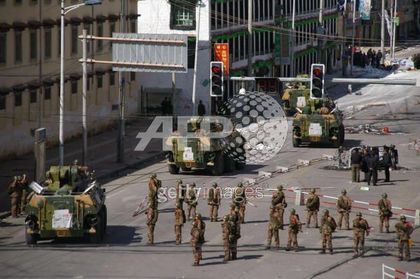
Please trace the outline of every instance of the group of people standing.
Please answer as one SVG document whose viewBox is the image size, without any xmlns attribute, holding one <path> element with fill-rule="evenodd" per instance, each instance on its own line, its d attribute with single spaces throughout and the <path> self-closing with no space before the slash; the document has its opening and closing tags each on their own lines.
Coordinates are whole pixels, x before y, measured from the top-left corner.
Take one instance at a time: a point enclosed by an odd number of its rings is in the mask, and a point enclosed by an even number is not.
<svg viewBox="0 0 420 279">
<path fill-rule="evenodd" d="M 389 146 L 389 147 L 385 145 L 383 148 L 383 153 L 380 159 L 379 148 L 377 147 L 370 147 L 366 146 L 361 149 L 356 148 L 352 151 L 350 161 L 351 159 L 352 182 L 360 182 L 360 171 L 364 172 L 364 180 L 368 185 L 373 184 L 373 186 L 376 186 L 378 181 L 378 171 L 382 169 L 384 170 L 385 176 L 384 182 L 390 182 L 390 168 L 397 169 L 398 159 L 398 152 L 394 145 Z"/>
<path fill-rule="evenodd" d="M 355 51 L 354 56 L 354 65 L 358 66 L 363 68 L 367 66 L 371 66 L 375 68 L 379 68 L 381 66 L 381 62 L 383 55 L 381 51 L 379 49 L 376 53 L 376 51 L 370 48 L 366 53 L 361 51 Z"/>
</svg>

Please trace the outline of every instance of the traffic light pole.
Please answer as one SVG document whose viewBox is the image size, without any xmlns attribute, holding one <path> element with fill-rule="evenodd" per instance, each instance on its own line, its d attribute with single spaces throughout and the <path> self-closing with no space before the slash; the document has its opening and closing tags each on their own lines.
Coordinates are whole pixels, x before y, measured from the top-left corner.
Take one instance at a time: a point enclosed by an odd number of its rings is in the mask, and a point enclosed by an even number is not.
<svg viewBox="0 0 420 279">
<path fill-rule="evenodd" d="M 196 112 L 196 87 L 197 75 L 198 55 L 199 38 L 200 28 L 201 5 L 201 1 L 198 1 L 197 8 L 198 6 L 198 16 L 196 32 L 196 36 L 195 55 L 194 63 L 193 80 L 192 100 L 193 111 L 192 112 L 193 116 Z"/>
</svg>

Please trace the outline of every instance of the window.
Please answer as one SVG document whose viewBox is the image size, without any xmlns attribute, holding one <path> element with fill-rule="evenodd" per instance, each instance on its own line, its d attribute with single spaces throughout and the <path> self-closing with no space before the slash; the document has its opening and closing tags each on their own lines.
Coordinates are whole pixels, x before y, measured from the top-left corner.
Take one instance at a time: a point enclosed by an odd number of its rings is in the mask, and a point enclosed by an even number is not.
<svg viewBox="0 0 420 279">
<path fill-rule="evenodd" d="M 0 32 L 0 64 L 2 63 L 6 63 L 7 51 L 7 33 Z"/>
<path fill-rule="evenodd" d="M 51 57 L 51 38 L 52 40 L 51 30 L 52 29 L 48 28 L 46 30 L 45 28 L 44 45 L 44 55 L 46 59 L 52 58 Z"/>
<path fill-rule="evenodd" d="M 18 63 L 22 62 L 22 32 L 20 31 L 15 30 L 15 63 Z"/>
<path fill-rule="evenodd" d="M 36 60 L 37 58 L 37 52 L 38 54 L 37 47 L 37 30 L 31 30 L 30 33 L 30 59 L 32 60 Z"/>
<path fill-rule="evenodd" d="M 15 99 L 15 105 L 16 107 L 20 107 L 22 104 L 22 92 L 16 92 L 14 93 Z"/>
<path fill-rule="evenodd" d="M 2 95 L 0 95 L 0 110 L 5 110 L 6 108 L 6 96 Z"/>
<path fill-rule="evenodd" d="M 30 103 L 36 103 L 37 101 L 37 90 L 30 90 Z"/>
<path fill-rule="evenodd" d="M 44 99 L 46 100 L 50 100 L 51 98 L 51 88 L 52 87 L 48 86 L 44 88 Z"/>
<path fill-rule="evenodd" d="M 71 81 L 71 93 L 73 94 L 77 94 L 78 90 L 78 80 L 75 79 Z"/>
<path fill-rule="evenodd" d="M 102 75 L 98 75 L 97 78 L 97 88 L 102 88 L 103 84 L 103 77 Z"/>
<path fill-rule="evenodd" d="M 71 28 L 71 54 L 77 54 L 78 50 L 78 26 L 76 25 L 72 25 Z"/>
<path fill-rule="evenodd" d="M 97 32 L 96 36 L 103 37 L 103 23 L 99 23 L 98 21 L 97 26 Z M 102 51 L 103 47 L 103 41 L 101 40 L 97 40 L 97 49 L 98 51 Z"/>
<path fill-rule="evenodd" d="M 188 68 L 194 68 L 195 58 L 195 42 L 196 42 L 195 38 L 191 38 L 193 37 L 189 38 L 188 39 Z"/>
<path fill-rule="evenodd" d="M 194 30 L 196 22 L 195 16 L 196 12 L 195 5 L 195 1 L 191 0 L 171 0 L 171 15 L 170 28 L 173 29 L 190 30 Z"/>
<path fill-rule="evenodd" d="M 136 77 L 136 72 L 130 72 L 130 81 L 135 81 Z"/>
<path fill-rule="evenodd" d="M 115 72 L 110 72 L 109 75 L 109 85 L 111 86 L 115 85 Z"/>
<path fill-rule="evenodd" d="M 136 23 L 138 23 L 134 20 L 133 20 L 130 22 L 131 26 L 130 28 L 132 33 L 136 33 Z"/>
</svg>

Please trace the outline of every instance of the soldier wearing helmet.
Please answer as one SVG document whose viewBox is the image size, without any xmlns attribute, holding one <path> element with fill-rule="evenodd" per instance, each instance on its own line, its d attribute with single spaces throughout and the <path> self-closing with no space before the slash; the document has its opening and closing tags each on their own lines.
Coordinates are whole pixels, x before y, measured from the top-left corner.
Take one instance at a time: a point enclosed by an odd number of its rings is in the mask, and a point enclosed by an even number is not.
<svg viewBox="0 0 420 279">
<path fill-rule="evenodd" d="M 21 186 L 19 182 L 21 178 L 19 177 L 21 176 L 14 176 L 13 181 L 9 183 L 8 189 L 8 193 L 11 200 L 11 214 L 13 218 L 18 218 L 21 213 L 21 207 L 20 209 L 21 204 L 22 194 L 22 190 Z"/>
<path fill-rule="evenodd" d="M 369 230 L 370 228 L 366 219 L 362 218 L 362 216 L 361 212 L 359 212 L 355 215 L 357 216 L 353 221 L 353 230 L 354 252 L 354 256 L 352 257 L 357 257 L 360 251 L 360 256 L 363 256 L 364 252 L 365 235 L 368 236 L 369 234 Z"/>
<path fill-rule="evenodd" d="M 298 243 L 297 236 L 300 230 L 301 232 L 302 230 L 302 225 L 300 221 L 300 219 L 298 213 L 297 215 L 295 209 L 291 209 L 290 214 L 289 221 L 288 240 L 287 244 L 286 251 L 289 251 L 293 245 L 295 251 L 297 252 L 298 250 Z"/>
<path fill-rule="evenodd" d="M 176 188 L 175 186 L 176 192 L 176 197 L 175 202 L 176 200 L 176 205 L 180 204 L 180 205 L 183 210 L 183 205 L 186 195 L 186 190 L 185 185 L 184 185 L 182 180 L 180 179 L 178 179 L 176 183 Z"/>
<path fill-rule="evenodd" d="M 245 213 L 247 200 L 245 190 L 242 183 L 238 183 L 237 187 L 234 189 L 232 197 L 232 201 L 239 210 L 240 221 L 241 223 L 245 223 Z"/>
<path fill-rule="evenodd" d="M 379 214 L 380 222 L 379 226 L 379 230 L 382 234 L 384 225 L 385 225 L 386 231 L 388 234 L 389 232 L 389 221 L 392 216 L 392 206 L 391 202 L 388 198 L 387 194 L 385 193 L 384 193 L 378 203 Z"/>
<path fill-rule="evenodd" d="M 322 241 L 322 249 L 321 254 L 325 254 L 327 247 L 329 250 L 330 254 L 333 254 L 332 238 L 332 234 L 335 230 L 337 226 L 335 221 L 333 217 L 329 215 L 329 210 L 325 209 L 323 212 L 323 215 L 321 219 L 321 225 L 320 230 Z"/>
<path fill-rule="evenodd" d="M 229 234 L 228 238 L 229 246 L 229 260 L 235 260 L 237 257 L 237 243 L 239 238 L 241 237 L 240 232 L 240 223 L 237 222 L 237 220 L 236 216 L 230 214 L 229 219 L 228 226 Z"/>
<path fill-rule="evenodd" d="M 232 258 L 230 258 L 229 239 L 229 215 L 226 215 L 223 217 L 223 221 L 221 225 L 222 227 L 222 233 L 224 252 L 224 258 L 223 262 L 225 263 Z"/>
<path fill-rule="evenodd" d="M 195 183 L 191 183 L 193 184 L 187 186 L 187 201 L 186 201 L 188 205 L 187 219 L 190 220 L 191 218 L 191 216 L 195 216 L 196 214 L 196 208 L 198 204 L 198 194 Z"/>
<path fill-rule="evenodd" d="M 343 219 L 344 219 L 345 227 L 346 230 L 349 230 L 349 217 L 351 210 L 352 204 L 352 200 L 347 196 L 347 192 L 344 188 L 341 193 L 343 194 L 338 198 L 337 203 L 337 210 L 339 215 L 338 224 L 339 229 L 341 230 L 342 226 Z"/>
<path fill-rule="evenodd" d="M 202 261 L 202 246 L 205 241 L 204 234 L 205 236 L 205 224 L 202 218 L 201 214 L 196 214 L 195 217 L 191 230 L 191 243 L 193 250 L 194 266 L 198 266 L 200 262 L 201 259 Z"/>
<path fill-rule="evenodd" d="M 210 221 L 213 222 L 217 222 L 218 215 L 218 211 L 220 204 L 221 200 L 221 196 L 220 189 L 217 184 L 217 183 L 214 182 L 212 185 L 212 188 L 209 189 L 208 200 L 209 209 L 210 213 Z"/>
<path fill-rule="evenodd" d="M 277 188 L 277 192 L 274 192 L 272 196 L 272 201 L 271 203 L 275 210 L 279 211 L 278 212 L 277 217 L 278 215 L 279 229 L 283 230 L 284 209 L 287 207 L 287 202 L 286 204 L 285 196 L 283 190 L 283 186 L 281 185 L 280 184 Z"/>
<path fill-rule="evenodd" d="M 279 217 L 279 212 L 276 208 L 275 206 L 271 206 L 270 209 L 269 218 L 267 242 L 266 248 L 267 250 L 271 248 L 271 242 L 274 237 L 275 249 L 279 249 L 280 242 L 279 241 L 279 230 L 280 226 Z"/>
<path fill-rule="evenodd" d="M 317 214 L 319 210 L 320 205 L 320 201 L 318 196 L 316 193 L 316 188 L 312 189 L 310 194 L 306 201 L 307 217 L 306 227 L 309 228 L 312 217 L 313 218 L 315 222 L 315 228 L 318 228 L 318 221 Z"/>
<path fill-rule="evenodd" d="M 395 226 L 397 235 L 399 252 L 399 259 L 400 261 L 404 259 L 407 261 L 410 261 L 410 243 L 411 235 L 414 230 L 414 229 L 411 223 L 406 221 L 406 217 L 403 215 L 400 216 L 400 220 Z"/>
</svg>

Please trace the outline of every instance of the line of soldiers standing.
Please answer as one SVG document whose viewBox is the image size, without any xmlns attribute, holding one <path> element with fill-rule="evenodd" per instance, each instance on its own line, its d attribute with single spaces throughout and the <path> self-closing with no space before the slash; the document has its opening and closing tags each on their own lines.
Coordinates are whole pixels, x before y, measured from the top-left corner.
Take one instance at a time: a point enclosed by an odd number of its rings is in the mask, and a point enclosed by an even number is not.
<svg viewBox="0 0 420 279">
<path fill-rule="evenodd" d="M 28 200 L 28 196 L 30 192 L 28 180 L 25 173 L 21 176 L 15 176 L 13 180 L 8 187 L 8 193 L 11 200 L 11 215 L 13 218 L 17 218 L 21 216 L 26 206 Z"/>
</svg>

